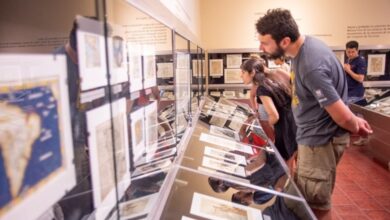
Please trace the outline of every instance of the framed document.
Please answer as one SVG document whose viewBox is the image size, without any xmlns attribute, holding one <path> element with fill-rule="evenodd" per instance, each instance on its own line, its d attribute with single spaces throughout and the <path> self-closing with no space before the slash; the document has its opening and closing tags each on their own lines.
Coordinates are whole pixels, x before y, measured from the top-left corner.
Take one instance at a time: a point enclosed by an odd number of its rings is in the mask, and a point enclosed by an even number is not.
<svg viewBox="0 0 390 220">
<path fill-rule="evenodd" d="M 36 219 L 74 187 L 76 183 L 76 177 L 73 159 L 74 155 L 70 119 L 66 64 L 66 58 L 62 55 L 23 55 L 5 55 L 0 55 L 0 165 L 0 182 L 1 188 L 0 219 Z"/>
<path fill-rule="evenodd" d="M 134 162 L 141 158 L 142 154 L 146 153 L 145 152 L 145 129 L 144 108 L 140 108 L 130 114 L 131 122 L 131 137 L 133 160 Z"/>
<path fill-rule="evenodd" d="M 227 54 L 226 56 L 227 64 L 227 68 L 240 68 L 242 63 L 242 54 Z"/>
<path fill-rule="evenodd" d="M 108 85 L 106 73 L 106 61 L 105 56 L 106 52 L 104 42 L 104 37 L 103 35 L 104 31 L 103 27 L 103 23 L 98 21 L 80 16 L 76 17 L 79 28 L 76 33 L 77 39 L 78 56 L 81 82 L 81 90 L 83 91 L 91 89 Z"/>
<path fill-rule="evenodd" d="M 120 36 L 115 36 L 108 38 L 109 61 L 110 65 L 110 84 L 112 85 L 123 82 L 128 82 L 127 64 L 126 60 L 127 56 L 126 43 L 125 45 L 124 39 Z"/>
<path fill-rule="evenodd" d="M 143 88 L 142 69 L 142 61 L 141 50 L 141 46 L 137 44 L 130 44 L 129 42 L 128 47 L 129 67 L 129 74 L 130 88 L 130 92 L 134 92 L 142 89 Z"/>
<path fill-rule="evenodd" d="M 225 69 L 224 80 L 225 83 L 243 83 L 243 81 L 241 77 L 241 69 Z"/>
<path fill-rule="evenodd" d="M 145 117 L 146 133 L 145 131 L 146 137 L 146 152 L 151 152 L 153 151 L 157 148 L 158 130 L 157 107 L 157 101 L 155 101 L 150 104 L 144 108 L 145 110 Z"/>
<path fill-rule="evenodd" d="M 157 63 L 157 77 L 160 78 L 172 78 L 173 76 L 173 63 L 169 62 L 167 63 Z"/>
<path fill-rule="evenodd" d="M 156 86 L 157 79 L 156 78 L 156 68 L 155 55 L 155 51 L 154 46 L 149 45 L 145 45 L 143 48 L 143 61 L 144 79 L 143 81 L 144 85 L 144 89 Z"/>
<path fill-rule="evenodd" d="M 244 167 L 239 165 L 238 163 L 234 164 L 225 162 L 222 160 L 212 159 L 214 158 L 204 156 L 202 162 L 202 166 L 224 172 L 239 176 L 244 177 L 246 176 L 245 169 Z"/>
<path fill-rule="evenodd" d="M 263 219 L 261 210 L 239 204 L 221 199 L 202 194 L 195 192 L 192 201 L 190 213 L 207 219 L 223 220 L 230 219 L 254 220 L 255 219 L 261 220 Z"/>
<path fill-rule="evenodd" d="M 209 76 L 214 77 L 218 77 L 223 76 L 223 59 L 210 59 L 209 64 Z"/>
<path fill-rule="evenodd" d="M 104 105 L 87 112 L 87 121 L 89 134 L 88 141 L 90 146 L 89 150 L 94 206 L 97 208 L 96 219 L 102 219 L 108 214 L 109 210 L 107 207 L 114 207 L 116 196 L 115 186 L 118 190 L 119 196 L 123 195 L 124 191 L 130 183 L 130 169 L 128 140 L 127 131 L 126 100 L 123 98 L 109 104 Z M 115 160 L 113 156 L 114 146 L 115 148 Z M 111 118 L 110 109 L 112 109 L 112 114 L 113 118 Z M 118 180 L 118 183 L 115 182 L 115 176 Z M 114 141 L 111 134 L 114 133 Z M 114 167 L 116 165 L 116 174 Z"/>
<path fill-rule="evenodd" d="M 245 166 L 247 165 L 246 160 L 244 156 L 221 150 L 216 148 L 212 148 L 207 146 L 205 146 L 205 149 L 204 154 L 212 157 L 224 160 L 229 161 L 236 164 L 240 164 Z"/>
<path fill-rule="evenodd" d="M 384 75 L 385 73 L 386 54 L 370 54 L 368 55 L 368 59 L 367 74 L 370 75 L 375 76 Z"/>
</svg>

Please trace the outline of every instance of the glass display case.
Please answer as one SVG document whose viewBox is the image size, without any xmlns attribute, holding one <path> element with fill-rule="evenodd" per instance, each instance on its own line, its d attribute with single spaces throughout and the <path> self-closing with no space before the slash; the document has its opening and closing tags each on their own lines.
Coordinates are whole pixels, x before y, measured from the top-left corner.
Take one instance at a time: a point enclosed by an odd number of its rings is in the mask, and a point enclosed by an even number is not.
<svg viewBox="0 0 390 220">
<path fill-rule="evenodd" d="M 118 0 L 93 1 L 82 10 L 65 11 L 72 27 L 62 28 L 65 41 L 60 41 L 54 50 L 35 48 L 38 54 L 31 54 L 35 47 L 15 49 L 14 54 L 0 54 L 1 90 L 0 109 L 0 141 L 2 165 L 0 211 L 0 219 L 139 219 L 240 219 L 265 218 L 278 219 L 284 217 L 312 219 L 313 215 L 291 179 L 284 163 L 245 104 L 219 98 L 205 97 L 205 52 L 201 47 L 126 1 Z M 66 6 L 77 8 L 79 2 L 69 1 Z"/>
</svg>

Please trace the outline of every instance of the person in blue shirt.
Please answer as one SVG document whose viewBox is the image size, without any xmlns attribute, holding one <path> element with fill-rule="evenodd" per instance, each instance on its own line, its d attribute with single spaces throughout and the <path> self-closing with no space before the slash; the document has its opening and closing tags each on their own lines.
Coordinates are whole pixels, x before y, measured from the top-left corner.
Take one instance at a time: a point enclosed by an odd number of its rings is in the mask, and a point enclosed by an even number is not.
<svg viewBox="0 0 390 220">
<path fill-rule="evenodd" d="M 364 97 L 364 93 L 365 89 L 363 85 L 363 81 L 367 72 L 367 68 L 366 61 L 363 56 L 359 56 L 358 49 L 359 45 L 357 41 L 350 41 L 346 43 L 346 52 L 347 58 L 346 62 L 343 67 L 346 74 L 348 87 L 348 95 L 347 104 L 356 104 L 364 107 L 368 103 Z M 359 146 L 364 145 L 368 143 L 368 136 L 362 136 L 357 140 L 352 143 Z"/>
<path fill-rule="evenodd" d="M 364 92 L 365 90 L 363 85 L 363 81 L 365 76 L 367 72 L 367 66 L 364 57 L 359 56 L 358 49 L 359 45 L 357 41 L 350 41 L 346 43 L 346 50 L 347 60 L 343 67 L 346 74 L 347 79 L 348 91 L 348 98 L 347 100 L 348 104 L 352 104 L 365 105 L 367 104 L 366 100 L 364 97 Z"/>
</svg>

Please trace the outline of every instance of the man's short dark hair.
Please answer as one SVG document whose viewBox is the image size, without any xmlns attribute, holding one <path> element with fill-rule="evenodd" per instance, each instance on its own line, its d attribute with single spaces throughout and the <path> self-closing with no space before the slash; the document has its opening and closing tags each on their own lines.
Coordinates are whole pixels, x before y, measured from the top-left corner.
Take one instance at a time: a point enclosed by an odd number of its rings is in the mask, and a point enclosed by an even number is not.
<svg viewBox="0 0 390 220">
<path fill-rule="evenodd" d="M 346 48 L 349 49 L 354 49 L 354 48 L 358 50 L 359 45 L 357 41 L 350 41 L 346 43 Z"/>
<path fill-rule="evenodd" d="M 298 27 L 296 23 L 289 10 L 279 8 L 277 9 L 272 9 L 268 10 L 266 14 L 257 21 L 256 25 L 256 29 L 259 34 L 263 35 L 270 34 L 276 43 L 280 43 L 283 38 L 288 37 L 290 38 L 292 42 L 296 41 L 300 35 Z"/>
</svg>

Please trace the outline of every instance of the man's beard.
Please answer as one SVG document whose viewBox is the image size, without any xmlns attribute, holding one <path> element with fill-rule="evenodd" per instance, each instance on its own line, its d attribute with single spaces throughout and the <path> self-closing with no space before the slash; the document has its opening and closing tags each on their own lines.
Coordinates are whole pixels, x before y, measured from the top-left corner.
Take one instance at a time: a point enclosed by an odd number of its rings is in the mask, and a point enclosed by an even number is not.
<svg viewBox="0 0 390 220">
<path fill-rule="evenodd" d="M 285 56 L 285 52 L 278 44 L 277 47 L 276 51 L 270 54 L 268 54 L 268 58 L 273 59 L 275 59 Z"/>
</svg>

